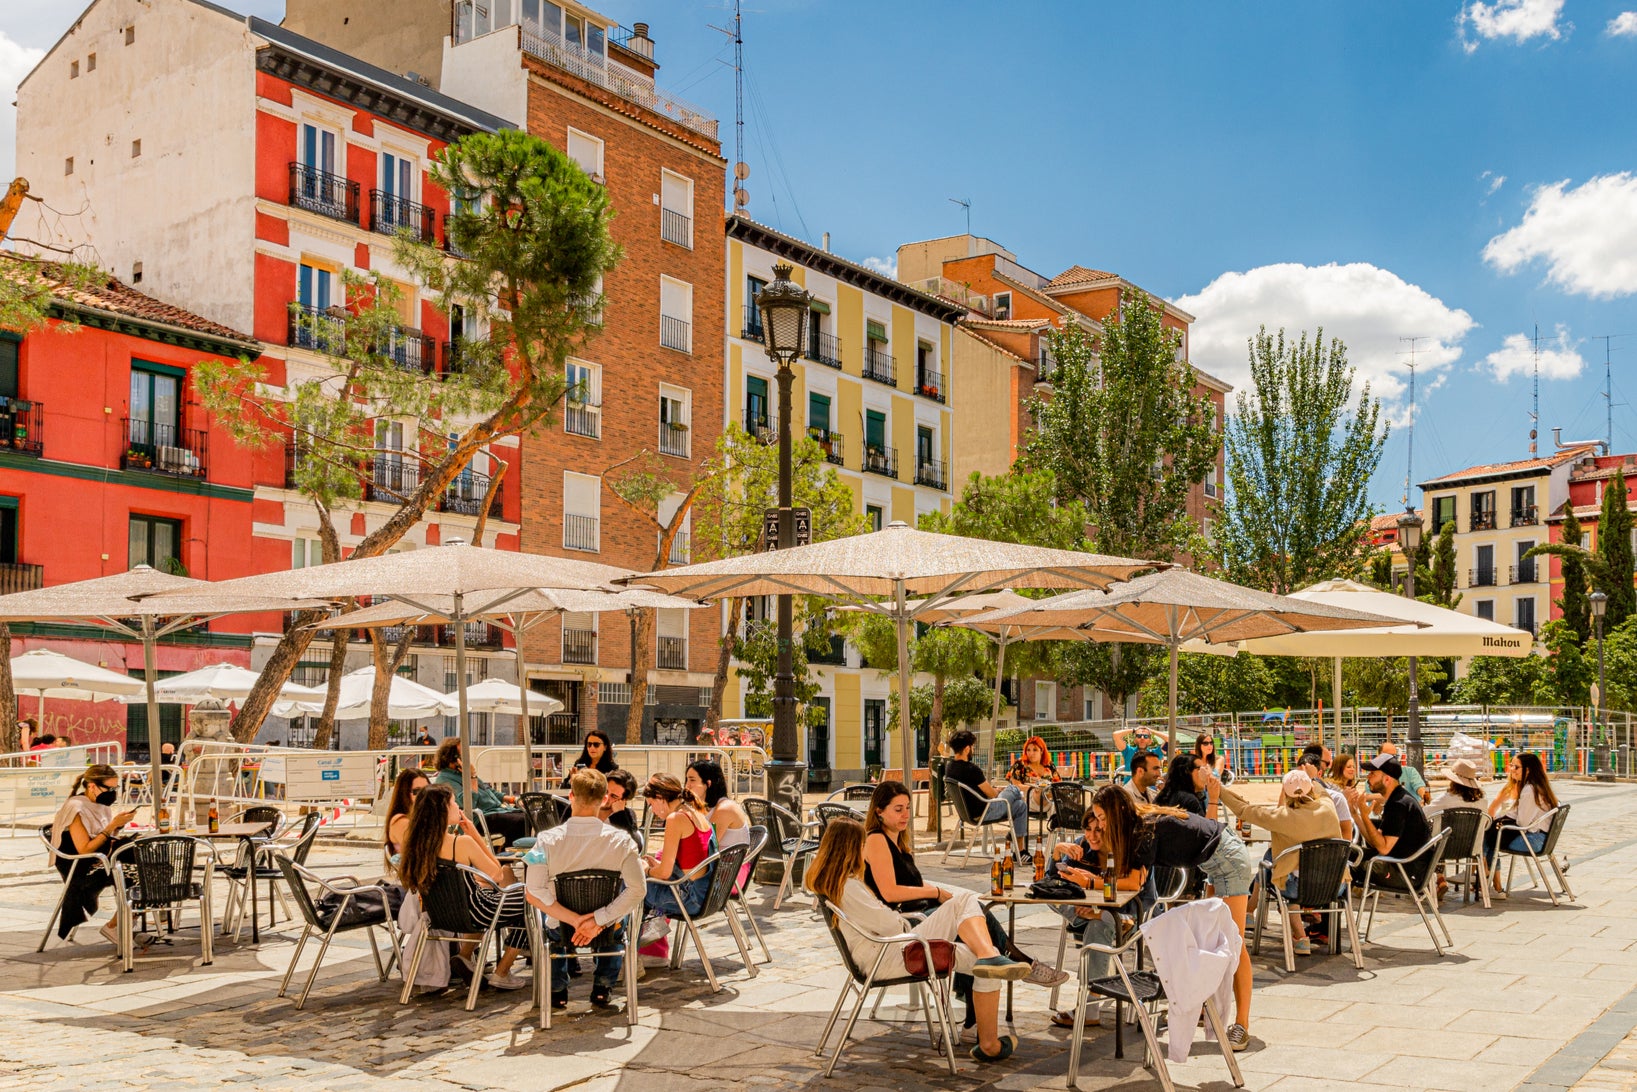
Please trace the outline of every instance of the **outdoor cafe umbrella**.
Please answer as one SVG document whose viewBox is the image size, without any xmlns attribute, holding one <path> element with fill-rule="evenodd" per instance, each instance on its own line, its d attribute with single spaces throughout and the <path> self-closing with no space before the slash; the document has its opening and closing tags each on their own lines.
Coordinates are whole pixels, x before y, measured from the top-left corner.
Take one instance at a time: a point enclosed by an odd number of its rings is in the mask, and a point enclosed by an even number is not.
<svg viewBox="0 0 1637 1092">
<path fill-rule="evenodd" d="M 388 717 L 400 720 L 418 720 L 430 717 L 456 715 L 459 700 L 401 675 L 392 674 L 388 689 Z M 375 667 L 363 667 L 341 677 L 335 720 L 353 720 L 367 718 L 371 711 L 371 702 L 376 675 Z M 317 691 L 316 699 L 275 704 L 274 713 L 280 716 L 316 715 L 322 712 L 325 694 Z"/>
<path fill-rule="evenodd" d="M 489 678 L 470 686 L 467 691 L 468 712 L 521 716 L 527 716 L 532 703 L 538 704 L 533 713 L 544 716 L 549 716 L 561 711 L 564 705 L 556 699 L 544 694 L 530 694 L 524 688 L 501 678 Z M 445 695 L 454 701 L 455 695 Z"/>
<path fill-rule="evenodd" d="M 303 599 L 220 592 L 223 585 L 160 572 L 144 564 L 123 573 L 0 596 L 0 622 L 87 621 L 102 625 L 122 637 L 141 642 L 144 652 L 144 675 L 154 806 L 157 813 L 161 780 L 160 727 L 155 689 L 157 682 L 156 646 L 159 639 L 222 615 L 300 609 L 323 604 Z M 208 601 L 197 597 L 207 589 L 213 594 Z M 154 598 L 163 592 L 167 597 L 161 602 Z"/>
<path fill-rule="evenodd" d="M 399 601 L 423 613 L 433 613 L 431 604 L 436 597 L 449 598 L 449 621 L 455 628 L 455 667 L 459 683 L 458 734 L 463 756 L 469 754 L 470 743 L 465 696 L 466 660 L 465 621 L 498 611 L 516 598 L 540 588 L 598 588 L 631 574 L 629 570 L 583 560 L 492 549 L 453 540 L 443 545 L 223 581 L 209 586 L 212 596 L 336 600 L 361 596 Z M 472 800 L 471 765 L 462 761 L 463 799 Z"/>
<path fill-rule="evenodd" d="M 145 688 L 141 680 L 81 661 L 51 650 L 37 649 L 10 660 L 14 691 L 19 694 L 37 695 L 40 700 L 40 712 L 43 727 L 44 701 L 49 697 L 67 700 L 94 702 L 141 694 Z"/>
<path fill-rule="evenodd" d="M 1189 639 L 1216 645 L 1280 634 L 1379 626 L 1395 620 L 1379 615 L 1252 590 L 1180 569 L 1171 569 L 1143 576 L 1109 590 L 1060 596 L 1015 610 L 990 612 L 967 621 L 989 623 L 1004 619 L 1031 626 L 1055 626 L 1105 634 L 1107 640 L 1162 644 L 1169 649 L 1168 750 L 1175 753 L 1176 737 L 1178 651 Z"/>
<path fill-rule="evenodd" d="M 1341 745 L 1341 716 L 1342 660 L 1346 658 L 1416 656 L 1434 658 L 1463 658 L 1479 655 L 1521 657 L 1532 654 L 1534 639 L 1529 632 L 1342 578 L 1318 582 L 1291 594 L 1292 599 L 1373 613 L 1397 621 L 1396 625 L 1292 636 L 1278 635 L 1240 642 L 1240 649 L 1260 655 L 1277 655 L 1333 659 L 1333 721 L 1338 753 Z"/>
<path fill-rule="evenodd" d="M 615 590 L 552 588 L 535 588 L 508 600 L 495 610 L 482 616 L 485 621 L 513 634 L 517 678 L 522 685 L 526 679 L 522 634 L 542 621 L 566 613 L 596 613 L 642 609 L 692 609 L 700 603 L 639 588 L 622 588 Z M 452 597 L 434 596 L 426 599 L 420 608 L 397 602 L 377 604 L 318 623 L 315 628 L 364 628 L 448 622 L 455 611 Z M 561 703 L 519 685 L 515 713 L 521 718 L 528 786 L 533 787 L 533 743 L 530 722 L 532 702 L 539 701 L 556 707 L 543 712 L 547 716 L 562 709 Z M 510 709 L 476 710 L 469 701 L 472 688 L 468 688 L 468 711 L 512 713 Z M 475 612 L 468 612 L 467 618 L 476 617 Z"/>
<path fill-rule="evenodd" d="M 218 663 L 160 680 L 155 684 L 155 696 L 158 703 L 191 705 L 209 699 L 238 703 L 246 698 L 259 677 L 258 673 L 234 664 Z M 305 701 L 323 697 L 323 691 L 287 682 L 280 690 L 280 698 L 289 701 Z M 124 697 L 122 701 L 132 703 L 139 699 Z"/>
<path fill-rule="evenodd" d="M 814 595 L 843 600 L 892 620 L 896 626 L 902 762 L 906 778 L 914 768 L 913 732 L 909 728 L 911 703 L 908 646 L 910 626 L 957 595 L 1009 588 L 1102 588 L 1162 563 L 926 532 L 896 521 L 879 531 L 784 549 L 672 568 L 631 578 L 631 582 L 652 586 L 662 591 L 698 599 L 787 594 Z M 912 608 L 910 596 L 920 597 Z"/>
</svg>

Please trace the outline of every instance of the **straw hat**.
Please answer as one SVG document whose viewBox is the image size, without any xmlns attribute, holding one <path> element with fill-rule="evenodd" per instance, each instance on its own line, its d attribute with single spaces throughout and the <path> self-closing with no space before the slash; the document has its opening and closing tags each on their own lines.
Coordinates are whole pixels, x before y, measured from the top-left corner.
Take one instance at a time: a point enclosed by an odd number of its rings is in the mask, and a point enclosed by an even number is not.
<svg viewBox="0 0 1637 1092">
<path fill-rule="evenodd" d="M 1477 764 L 1467 758 L 1457 758 L 1448 764 L 1445 770 L 1446 775 L 1451 782 L 1475 789 L 1480 787 L 1477 779 L 1479 772 Z"/>
</svg>

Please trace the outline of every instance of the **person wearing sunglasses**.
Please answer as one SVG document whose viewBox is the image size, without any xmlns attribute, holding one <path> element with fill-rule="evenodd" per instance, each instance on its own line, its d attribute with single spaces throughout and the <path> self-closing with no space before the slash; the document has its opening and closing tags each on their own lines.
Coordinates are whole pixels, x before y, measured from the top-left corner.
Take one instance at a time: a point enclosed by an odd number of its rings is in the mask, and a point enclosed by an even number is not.
<svg viewBox="0 0 1637 1092">
<path fill-rule="evenodd" d="M 418 768 L 410 768 L 400 771 L 394 783 L 384 827 L 383 850 L 389 864 L 401 853 L 407 832 L 410 811 L 414 802 L 430 784 L 425 771 Z"/>
<path fill-rule="evenodd" d="M 121 844 L 117 834 L 136 816 L 133 809 L 114 811 L 120 788 L 119 773 L 107 764 L 90 765 L 73 783 L 70 795 L 55 815 L 52 830 L 53 861 L 60 874 L 69 881 L 58 924 L 58 937 L 66 940 L 74 929 L 95 915 L 100 892 L 114 883 L 110 872 L 94 862 L 63 860 L 54 854 L 112 854 Z M 98 930 L 111 943 L 118 945 L 117 914 Z"/>
<path fill-rule="evenodd" d="M 614 755 L 614 749 L 610 736 L 600 729 L 591 729 L 585 736 L 581 754 L 575 761 L 563 779 L 560 788 L 570 789 L 570 779 L 574 769 L 588 768 L 597 770 L 606 776 L 619 768 Z"/>
</svg>

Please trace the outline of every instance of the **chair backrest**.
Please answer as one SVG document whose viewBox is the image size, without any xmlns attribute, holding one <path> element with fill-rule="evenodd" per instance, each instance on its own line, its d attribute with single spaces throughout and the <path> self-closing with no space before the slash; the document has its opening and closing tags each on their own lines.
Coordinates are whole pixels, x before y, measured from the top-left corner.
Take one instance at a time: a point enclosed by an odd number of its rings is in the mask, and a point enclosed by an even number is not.
<svg viewBox="0 0 1637 1092">
<path fill-rule="evenodd" d="M 1429 888 L 1435 878 L 1437 867 L 1450 843 L 1450 830 L 1446 828 L 1435 833 L 1431 841 L 1418 852 L 1405 866 L 1405 871 L 1415 888 Z"/>
<path fill-rule="evenodd" d="M 296 903 L 305 922 L 314 929 L 322 930 L 327 927 L 320 922 L 320 915 L 308 889 L 299 864 L 286 854 L 275 854 L 275 863 L 284 878 L 288 891 Z"/>
<path fill-rule="evenodd" d="M 316 839 L 316 835 L 322 821 L 322 816 L 315 811 L 304 816 L 301 831 L 291 850 L 291 855 L 296 864 L 305 865 L 309 854 Z"/>
<path fill-rule="evenodd" d="M 1555 853 L 1557 844 L 1566 823 L 1570 807 L 1570 804 L 1560 804 L 1555 810 L 1543 846 L 1542 854 L 1549 857 Z"/>
<path fill-rule="evenodd" d="M 749 830 L 749 837 L 744 862 L 754 867 L 769 843 L 769 834 L 766 828 L 758 825 L 750 825 Z M 742 894 L 740 890 L 736 888 L 734 895 Z"/>
<path fill-rule="evenodd" d="M 537 835 L 561 824 L 563 817 L 553 794 L 538 792 L 526 792 L 519 795 L 519 802 L 532 832 Z"/>
<path fill-rule="evenodd" d="M 710 885 L 699 913 L 692 915 L 695 921 L 720 913 L 726 905 L 736 886 L 738 874 L 751 847 L 741 844 L 720 851 L 712 873 Z"/>
<path fill-rule="evenodd" d="M 842 800 L 847 801 L 869 801 L 873 796 L 876 786 L 871 784 L 846 785 L 842 791 Z"/>
<path fill-rule="evenodd" d="M 820 913 L 835 944 L 845 968 L 854 981 L 861 984 L 867 980 L 867 972 L 857 964 L 843 931 L 843 924 L 846 920 L 844 915 L 833 904 L 821 898 L 819 901 Z"/>
<path fill-rule="evenodd" d="M 590 914 L 611 904 L 619 896 L 625 885 L 620 871 L 601 869 L 587 869 L 556 875 L 553 879 L 556 901 L 573 913 Z"/>
<path fill-rule="evenodd" d="M 1180 900 L 1189 887 L 1190 871 L 1186 866 L 1173 866 L 1156 864 L 1151 870 L 1150 876 L 1156 895 L 1156 906 L 1167 906 Z"/>
<path fill-rule="evenodd" d="M 1326 907 L 1335 901 L 1342 884 L 1348 873 L 1352 844 L 1348 839 L 1334 838 L 1305 841 L 1298 846 L 1296 906 L 1315 908 Z"/>
<path fill-rule="evenodd" d="M 862 822 L 863 816 L 857 809 L 847 804 L 839 802 L 815 804 L 812 815 L 819 825 L 820 836 L 831 820 L 839 818 L 849 819 Z"/>
<path fill-rule="evenodd" d="M 433 883 L 423 896 L 422 903 L 432 929 L 464 934 L 484 932 L 483 928 L 473 921 L 466 893 L 467 880 L 463 879 L 457 866 L 453 862 L 440 861 Z"/>
<path fill-rule="evenodd" d="M 269 836 L 277 833 L 283 817 L 281 810 L 275 806 L 254 806 L 244 809 L 234 821 L 244 823 L 271 823 L 272 827 L 267 832 Z"/>
<path fill-rule="evenodd" d="M 141 908 L 150 909 L 179 905 L 191 901 L 195 896 L 192 875 L 198 840 L 184 835 L 154 835 L 137 839 L 130 850 L 130 862 L 136 874 L 137 890 L 132 902 Z"/>
<path fill-rule="evenodd" d="M 764 827 L 769 833 L 772 840 L 781 844 L 798 839 L 801 833 L 799 827 L 791 821 L 788 815 L 766 798 L 756 797 L 743 797 L 740 802 L 751 824 Z"/>
<path fill-rule="evenodd" d="M 1443 829 L 1450 831 L 1450 837 L 1444 855 L 1444 861 L 1454 862 L 1475 859 L 1481 852 L 1483 831 L 1488 821 L 1488 816 L 1484 809 L 1476 807 L 1445 808 L 1437 816 Z"/>
<path fill-rule="evenodd" d="M 956 789 L 950 796 L 957 815 L 961 822 L 975 825 L 983 821 L 976 817 L 984 815 L 989 801 L 965 783 L 945 778 L 945 786 L 953 785 Z M 1005 821 L 1007 817 L 1001 817 L 993 822 Z"/>
<path fill-rule="evenodd" d="M 1056 782 L 1049 786 L 1050 799 L 1052 814 L 1051 829 L 1082 830 L 1087 791 L 1086 787 L 1074 782 Z"/>
</svg>

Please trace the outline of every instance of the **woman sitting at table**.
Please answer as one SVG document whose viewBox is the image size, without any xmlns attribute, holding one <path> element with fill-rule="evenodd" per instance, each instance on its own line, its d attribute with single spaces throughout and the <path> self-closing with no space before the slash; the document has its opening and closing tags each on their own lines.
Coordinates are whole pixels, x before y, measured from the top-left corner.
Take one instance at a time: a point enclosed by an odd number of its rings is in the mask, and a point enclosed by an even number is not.
<svg viewBox="0 0 1637 1092">
<path fill-rule="evenodd" d="M 1083 813 L 1083 836 L 1073 841 L 1060 843 L 1053 847 L 1048 875 L 1066 880 L 1090 891 L 1101 890 L 1103 876 L 1113 860 L 1116 890 L 1141 892 L 1136 906 L 1125 910 L 1106 910 L 1084 907 L 1057 907 L 1058 912 L 1069 920 L 1069 927 L 1082 944 L 1093 943 L 1116 947 L 1134 921 L 1132 909 L 1143 912 L 1153 903 L 1153 889 L 1148 883 L 1148 870 L 1133 861 L 1134 846 L 1124 845 L 1117 849 L 1105 841 L 1097 808 L 1093 806 Z M 1091 968 L 1094 978 L 1113 974 L 1112 958 L 1093 955 Z M 1073 1028 L 1075 1012 L 1071 1009 L 1054 1013 L 1051 1021 L 1055 1027 Z M 1089 1012 L 1084 1026 L 1100 1027 L 1100 1015 Z"/>
<path fill-rule="evenodd" d="M 401 854 L 406 839 L 410 812 L 413 804 L 430 783 L 424 770 L 412 767 L 400 771 L 395 780 L 384 825 L 383 851 L 389 866 L 393 865 L 394 859 Z"/>
<path fill-rule="evenodd" d="M 70 795 L 56 813 L 51 832 L 51 843 L 57 853 L 111 855 L 119 846 L 118 832 L 134 818 L 134 810 L 113 811 L 120 785 L 118 772 L 110 765 L 96 764 L 88 767 L 73 783 Z M 59 938 L 67 938 L 74 929 L 95 915 L 99 893 L 113 883 L 112 873 L 94 862 L 65 860 L 53 855 L 53 863 L 65 879 L 72 875 L 62 907 L 57 929 Z M 118 946 L 117 914 L 98 930 L 105 939 Z"/>
<path fill-rule="evenodd" d="M 1154 799 L 1155 806 L 1177 808 L 1191 814 L 1212 818 L 1216 817 L 1207 797 L 1206 786 L 1213 773 L 1203 758 L 1190 751 L 1177 754 L 1170 761 L 1165 778 Z"/>
<path fill-rule="evenodd" d="M 1304 842 L 1319 839 L 1341 839 L 1341 825 L 1329 796 L 1316 786 L 1304 768 L 1299 767 L 1283 775 L 1278 803 L 1253 805 L 1227 787 L 1220 789 L 1220 800 L 1240 821 L 1269 830 L 1272 834 L 1270 856 L 1273 863 L 1272 882 L 1281 887 L 1287 900 L 1294 901 L 1297 896 L 1296 860 L 1294 856 L 1281 858 L 1285 851 Z M 1300 914 L 1292 913 L 1286 917 L 1296 955 L 1311 955 L 1312 951 Z"/>
<path fill-rule="evenodd" d="M 659 817 L 664 824 L 664 836 L 660 851 L 643 857 L 649 878 L 672 880 L 682 877 L 716 852 L 715 832 L 701 802 L 685 792 L 680 782 L 671 774 L 661 772 L 652 775 L 642 793 L 652 814 Z M 681 916 L 683 907 L 691 915 L 698 913 L 705 902 L 715 864 L 675 887 L 649 884 L 645 903 L 652 913 L 669 917 Z"/>
<path fill-rule="evenodd" d="M 914 924 L 884 904 L 865 883 L 864 826 L 851 819 L 830 820 L 803 884 L 846 915 L 841 930 L 856 966 L 874 968 L 881 949 L 860 935 L 893 936 L 908 932 L 929 941 L 952 943 L 955 970 L 974 976 L 972 1007 L 976 1010 L 977 1041 L 969 1055 L 979 1062 L 996 1062 L 1010 1057 L 1017 1047 L 1017 1037 L 998 1035 L 1000 982 L 1025 978 L 1029 968 L 1002 955 L 992 942 L 975 894 L 968 891 L 955 891 L 930 915 Z M 878 967 L 878 977 L 899 977 L 905 975 L 904 945 L 892 945 Z"/>
<path fill-rule="evenodd" d="M 1051 764 L 1051 755 L 1043 739 L 1038 736 L 1031 736 L 1025 742 L 1020 757 L 1012 763 L 1007 774 L 1007 780 L 1022 789 L 1028 790 L 1031 795 L 1031 806 L 1038 807 L 1044 797 L 1045 791 L 1041 785 L 1059 781 L 1060 776 Z"/>
<path fill-rule="evenodd" d="M 423 790 L 411 807 L 397 871 L 404 888 L 421 896 L 423 906 L 443 864 L 465 864 L 488 878 L 493 884 L 483 883 L 465 871 L 459 872 L 470 912 L 476 920 L 489 921 L 502 901 L 501 889 L 517 882 L 510 869 L 502 865 L 446 787 L 434 784 Z M 513 962 L 527 943 L 527 902 L 520 896 L 506 900 L 498 925 L 504 930 L 502 955 L 486 982 L 496 989 L 515 990 L 528 985 L 526 980 L 510 973 Z M 481 971 L 472 958 L 479 937 L 473 936 L 462 943 L 452 962 L 471 976 Z"/>
<path fill-rule="evenodd" d="M 1524 842 L 1537 853 L 1543 851 L 1548 828 L 1551 822 L 1550 813 L 1558 807 L 1558 801 L 1551 786 L 1543 763 L 1537 754 L 1522 751 L 1511 758 L 1507 766 L 1507 778 L 1488 809 L 1494 823 L 1485 833 L 1485 855 L 1492 869 L 1492 888 L 1497 898 L 1507 898 L 1500 876 L 1498 853 L 1501 848 L 1514 852 L 1525 852 Z"/>
<path fill-rule="evenodd" d="M 575 769 L 586 768 L 594 769 L 606 775 L 619 768 L 615 759 L 613 746 L 610 735 L 600 729 L 590 729 L 584 738 L 581 755 L 577 758 L 563 778 L 560 787 L 567 790 L 570 786 L 570 779 Z"/>
</svg>

